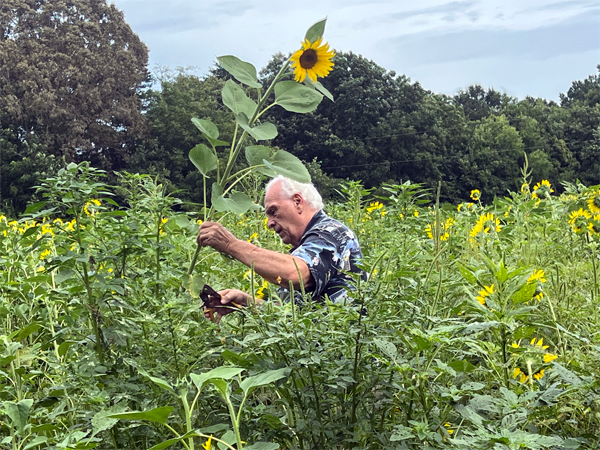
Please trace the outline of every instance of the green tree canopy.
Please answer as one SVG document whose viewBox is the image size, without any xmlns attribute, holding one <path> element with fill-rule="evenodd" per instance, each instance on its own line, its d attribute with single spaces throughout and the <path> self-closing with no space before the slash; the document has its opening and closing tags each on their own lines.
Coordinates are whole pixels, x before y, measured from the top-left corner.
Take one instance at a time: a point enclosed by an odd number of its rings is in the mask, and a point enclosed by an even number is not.
<svg viewBox="0 0 600 450">
<path fill-rule="evenodd" d="M 4 113 L 1 120 L 18 130 L 18 139 L 25 139 L 34 134 L 49 153 L 69 159 L 115 159 L 125 143 L 142 130 L 143 118 L 140 112 L 141 105 L 137 93 L 141 83 L 147 78 L 147 48 L 126 23 L 122 12 L 105 1 L 66 0 L 62 1 L 36 0 L 3 0 L 0 7 L 0 104 Z"/>
</svg>

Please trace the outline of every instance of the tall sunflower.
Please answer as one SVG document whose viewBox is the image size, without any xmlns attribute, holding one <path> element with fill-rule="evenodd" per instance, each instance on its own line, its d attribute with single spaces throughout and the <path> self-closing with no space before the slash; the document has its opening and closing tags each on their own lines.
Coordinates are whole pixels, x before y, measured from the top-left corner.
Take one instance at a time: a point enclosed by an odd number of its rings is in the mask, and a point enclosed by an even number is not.
<svg viewBox="0 0 600 450">
<path fill-rule="evenodd" d="M 302 44 L 302 48 L 293 54 L 291 58 L 292 63 L 295 73 L 295 80 L 298 82 L 303 82 L 307 75 L 313 82 L 317 82 L 317 77 L 326 77 L 332 69 L 334 65 L 331 59 L 335 56 L 335 52 L 329 49 L 329 44 L 325 43 L 321 45 L 323 39 L 321 38 L 312 43 L 307 38 Z"/>
</svg>

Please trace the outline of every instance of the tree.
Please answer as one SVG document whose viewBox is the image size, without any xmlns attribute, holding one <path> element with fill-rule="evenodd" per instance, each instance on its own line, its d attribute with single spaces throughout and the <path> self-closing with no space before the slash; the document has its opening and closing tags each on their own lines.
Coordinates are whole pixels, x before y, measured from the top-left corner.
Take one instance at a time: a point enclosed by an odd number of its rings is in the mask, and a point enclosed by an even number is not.
<svg viewBox="0 0 600 450">
<path fill-rule="evenodd" d="M 223 106 L 221 98 L 221 90 L 225 82 L 214 75 L 201 78 L 184 70 L 177 73 L 166 73 L 160 81 L 160 90 L 150 90 L 144 95 L 147 102 L 146 115 L 150 136 L 138 142 L 133 150 L 126 167 L 128 171 L 143 172 L 158 177 L 172 189 L 180 189 L 187 191 L 180 196 L 198 202 L 202 200 L 202 176 L 190 161 L 188 155 L 190 150 L 199 143 L 206 142 L 200 132 L 192 122 L 192 118 L 210 118 L 217 126 L 221 133 L 220 139 L 230 143 L 233 136 L 234 120 L 230 111 Z"/>
<path fill-rule="evenodd" d="M 461 91 L 453 97 L 455 104 L 461 106 L 464 110 L 465 115 L 472 121 L 478 121 L 489 116 L 491 114 L 498 113 L 502 106 L 513 101 L 511 97 L 505 94 L 500 93 L 491 88 L 486 91 L 481 85 L 476 84 L 469 86 L 465 91 Z"/>
<path fill-rule="evenodd" d="M 510 125 L 505 115 L 495 116 L 491 115 L 483 120 L 477 125 L 469 139 L 468 147 L 468 157 L 464 163 L 462 181 L 463 191 L 468 191 L 472 189 L 479 189 L 482 193 L 482 200 L 489 202 L 496 196 L 503 196 L 510 190 L 514 191 L 519 188 L 520 171 L 523 161 L 523 154 L 524 146 L 517 130 Z"/>
<path fill-rule="evenodd" d="M 124 20 L 123 13 L 105 0 L 3 0 L 0 5 L 0 89 L 1 127 L 15 129 L 13 144 L 19 149 L 32 138 L 50 154 L 70 160 L 90 160 L 107 168 L 118 168 L 122 165 L 123 149 L 144 130 L 137 89 L 147 77 L 147 48 Z"/>
<path fill-rule="evenodd" d="M 564 180 L 573 182 L 577 179 L 587 186 L 600 184 L 600 66 L 599 64 L 597 74 L 593 75 L 582 81 L 574 81 L 566 95 L 561 95 L 561 110 L 564 126 L 562 130 L 562 137 L 568 149 L 580 165 L 580 169 L 575 173 L 572 179 Z M 559 118 L 552 117 L 556 120 Z"/>
</svg>

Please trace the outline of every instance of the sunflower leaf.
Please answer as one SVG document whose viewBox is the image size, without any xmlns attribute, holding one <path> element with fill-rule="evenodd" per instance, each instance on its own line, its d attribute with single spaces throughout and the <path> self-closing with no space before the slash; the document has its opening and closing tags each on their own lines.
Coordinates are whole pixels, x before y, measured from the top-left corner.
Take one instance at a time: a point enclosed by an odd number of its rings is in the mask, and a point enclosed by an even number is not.
<svg viewBox="0 0 600 450">
<path fill-rule="evenodd" d="M 205 119 L 191 118 L 193 124 L 201 131 L 203 135 L 209 142 L 213 147 L 224 146 L 228 146 L 229 143 L 216 139 L 219 137 L 219 133 L 218 129 L 214 123 L 209 119 Z"/>
<path fill-rule="evenodd" d="M 261 88 L 262 86 L 257 80 L 257 72 L 255 67 L 251 63 L 245 62 L 232 55 L 223 56 L 217 57 L 217 59 L 223 68 L 240 82 L 254 88 Z"/>
<path fill-rule="evenodd" d="M 249 146 L 245 148 L 245 156 L 247 161 L 250 166 L 257 166 L 263 164 L 263 159 L 269 159 L 271 155 L 271 149 L 268 147 L 260 145 L 253 146 Z"/>
<path fill-rule="evenodd" d="M 307 76 L 306 80 L 309 80 L 315 88 L 331 101 L 334 102 L 334 98 L 330 91 L 323 86 L 320 82 L 313 83 L 311 79 Z"/>
<path fill-rule="evenodd" d="M 232 110 L 235 115 L 239 114 L 240 112 L 244 112 L 248 117 L 252 117 L 257 108 L 257 104 L 252 99 L 248 98 L 242 88 L 231 79 L 226 82 L 222 92 L 222 98 L 223 102 L 228 108 Z"/>
<path fill-rule="evenodd" d="M 217 167 L 217 158 L 213 152 L 204 144 L 199 144 L 190 150 L 189 154 L 189 158 L 192 163 L 197 167 L 204 177 L 208 177 L 208 173 L 216 169 Z"/>
<path fill-rule="evenodd" d="M 275 84 L 275 103 L 281 106 L 288 111 L 299 113 L 307 113 L 315 110 L 321 101 L 323 97 L 320 93 L 308 86 L 292 81 L 283 81 Z"/>
<path fill-rule="evenodd" d="M 135 411 L 123 413 L 109 415 L 108 417 L 117 419 L 134 420 L 144 420 L 166 424 L 168 417 L 174 408 L 171 406 L 164 407 L 160 407 L 147 411 Z"/>
<path fill-rule="evenodd" d="M 267 140 L 275 138 L 278 134 L 275 125 L 271 123 L 265 122 L 255 127 L 250 127 L 248 117 L 244 112 L 240 112 L 236 117 L 236 119 L 241 128 L 250 134 L 254 139 L 258 141 L 263 140 Z"/>
<path fill-rule="evenodd" d="M 255 210 L 261 208 L 256 204 L 245 194 L 240 192 L 236 192 L 232 194 L 227 199 L 223 195 L 223 187 L 216 183 L 213 183 L 212 187 L 211 202 L 215 209 L 220 212 L 225 212 L 230 211 L 236 214 L 242 214 L 252 209 Z"/>
<path fill-rule="evenodd" d="M 258 171 L 264 174 L 272 177 L 278 174 L 302 183 L 311 183 L 311 178 L 310 174 L 300 159 L 290 153 L 280 149 L 269 162 L 265 158 L 263 162 L 267 167 Z"/>
<path fill-rule="evenodd" d="M 306 33 L 305 40 L 309 40 L 311 44 L 319 39 L 323 36 L 326 22 L 326 18 L 311 26 Z"/>
</svg>

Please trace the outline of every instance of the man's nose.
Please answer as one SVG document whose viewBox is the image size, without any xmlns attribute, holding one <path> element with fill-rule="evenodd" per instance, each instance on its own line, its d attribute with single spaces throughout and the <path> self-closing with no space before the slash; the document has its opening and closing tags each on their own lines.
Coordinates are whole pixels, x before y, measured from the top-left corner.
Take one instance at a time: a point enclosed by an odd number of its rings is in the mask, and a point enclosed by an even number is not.
<svg viewBox="0 0 600 450">
<path fill-rule="evenodd" d="M 275 224 L 275 223 L 274 219 L 270 218 L 269 220 L 268 218 L 267 226 L 270 228 L 274 228 Z"/>
</svg>

